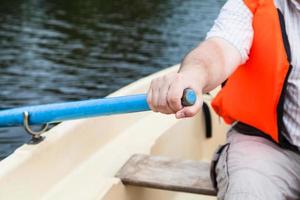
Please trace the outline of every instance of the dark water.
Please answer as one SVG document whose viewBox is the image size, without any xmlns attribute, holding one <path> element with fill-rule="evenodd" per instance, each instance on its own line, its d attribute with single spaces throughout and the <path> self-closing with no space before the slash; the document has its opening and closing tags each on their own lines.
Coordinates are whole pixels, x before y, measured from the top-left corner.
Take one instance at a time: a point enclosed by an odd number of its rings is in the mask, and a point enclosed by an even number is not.
<svg viewBox="0 0 300 200">
<path fill-rule="evenodd" d="M 186 53 L 204 38 L 218 12 L 225 0 L 120 0 L 116 1 L 98 0 L 12 0 L 0 2 L 0 104 L 1 109 L 17 106 L 68 101 L 102 97 L 123 86 L 142 77 L 179 62 Z M 15 150 L 19 146 L 31 139 L 21 128 L 1 128 L 0 133 L 0 158 L 4 158 Z"/>
</svg>

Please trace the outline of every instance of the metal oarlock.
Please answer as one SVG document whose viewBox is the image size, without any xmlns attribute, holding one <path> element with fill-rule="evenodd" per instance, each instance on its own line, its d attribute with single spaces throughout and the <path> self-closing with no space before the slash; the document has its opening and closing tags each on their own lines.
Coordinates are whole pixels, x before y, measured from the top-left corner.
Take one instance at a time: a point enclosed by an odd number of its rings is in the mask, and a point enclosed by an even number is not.
<svg viewBox="0 0 300 200">
<path fill-rule="evenodd" d="M 28 112 L 26 111 L 24 112 L 23 113 L 23 124 L 24 128 L 27 132 L 29 134 L 32 136 L 32 140 L 35 141 L 39 141 L 43 138 L 42 135 L 45 131 L 46 132 L 49 126 L 49 124 L 48 123 L 43 125 L 39 131 L 35 131 L 30 128 L 29 121 L 29 117 L 30 117 Z"/>
</svg>

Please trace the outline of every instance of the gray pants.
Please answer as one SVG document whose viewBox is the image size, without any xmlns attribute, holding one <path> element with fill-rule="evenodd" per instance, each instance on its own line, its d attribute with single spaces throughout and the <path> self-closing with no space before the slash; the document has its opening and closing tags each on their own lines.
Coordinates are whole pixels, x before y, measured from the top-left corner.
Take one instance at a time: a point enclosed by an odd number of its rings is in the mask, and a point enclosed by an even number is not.
<svg viewBox="0 0 300 200">
<path fill-rule="evenodd" d="M 281 148 L 267 139 L 260 137 L 243 135 L 232 129 L 228 133 L 227 141 L 229 144 L 222 151 L 215 168 L 218 191 L 218 199 L 235 200 L 289 200 L 300 199 L 300 154 Z"/>
</svg>

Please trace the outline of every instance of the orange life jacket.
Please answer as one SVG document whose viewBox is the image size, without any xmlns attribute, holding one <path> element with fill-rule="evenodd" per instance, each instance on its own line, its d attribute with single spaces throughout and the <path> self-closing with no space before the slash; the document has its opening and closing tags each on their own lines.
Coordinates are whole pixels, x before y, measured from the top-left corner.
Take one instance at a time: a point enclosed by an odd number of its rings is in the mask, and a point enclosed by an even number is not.
<svg viewBox="0 0 300 200">
<path fill-rule="evenodd" d="M 273 0 L 243 0 L 253 14 L 253 19 L 254 37 L 248 61 L 244 64 L 238 67 L 236 71 L 228 78 L 225 85 L 212 102 L 213 109 L 228 123 L 232 123 L 238 121 L 256 128 L 271 137 L 274 141 L 279 142 L 280 131 L 283 124 L 282 118 L 283 112 L 283 104 L 286 87 L 286 82 L 291 69 L 290 60 L 291 58 L 290 49 L 285 29 L 283 16 L 276 8 Z"/>
</svg>

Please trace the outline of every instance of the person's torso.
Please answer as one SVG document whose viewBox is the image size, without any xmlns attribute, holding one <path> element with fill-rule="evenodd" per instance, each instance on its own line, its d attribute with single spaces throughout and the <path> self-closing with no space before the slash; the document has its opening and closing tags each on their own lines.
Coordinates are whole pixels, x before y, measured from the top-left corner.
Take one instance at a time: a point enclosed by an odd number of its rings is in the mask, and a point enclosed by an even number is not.
<svg viewBox="0 0 300 200">
<path fill-rule="evenodd" d="M 282 14 L 284 16 L 286 29 L 290 45 L 291 51 L 291 60 L 292 68 L 288 78 L 285 98 L 284 101 L 284 107 L 283 120 L 287 133 L 283 133 L 289 141 L 291 143 L 295 145 L 299 148 L 300 146 L 300 4 L 295 0 L 274 0 L 275 4 Z"/>
</svg>

